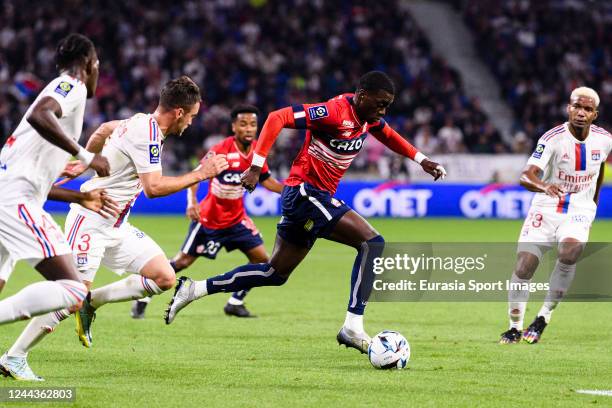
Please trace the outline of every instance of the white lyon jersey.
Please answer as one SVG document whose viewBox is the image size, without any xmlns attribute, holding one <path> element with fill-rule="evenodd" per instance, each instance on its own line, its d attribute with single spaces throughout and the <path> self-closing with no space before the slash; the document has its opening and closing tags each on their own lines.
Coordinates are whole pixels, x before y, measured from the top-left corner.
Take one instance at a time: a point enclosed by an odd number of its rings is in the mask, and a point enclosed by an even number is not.
<svg viewBox="0 0 612 408">
<path fill-rule="evenodd" d="M 532 201 L 532 208 L 536 208 L 543 213 L 574 214 L 583 214 L 594 217 L 596 210 L 594 197 L 601 164 L 605 162 L 612 148 L 612 135 L 604 129 L 594 125 L 590 126 L 589 134 L 583 142 L 578 140 L 570 133 L 567 122 L 548 131 L 539 140 L 536 148 L 526 165 L 534 165 L 540 168 L 544 173 L 542 178 L 544 182 L 560 185 L 566 194 L 562 198 L 551 197 L 543 193 L 536 193 Z"/>
<path fill-rule="evenodd" d="M 120 215 L 116 221 L 117 226 L 124 222 L 134 202 L 143 189 L 138 174 L 162 171 L 161 162 L 161 153 L 164 136 L 152 115 L 139 113 L 121 122 L 108 139 L 102 151 L 102 155 L 108 159 L 111 171 L 110 175 L 106 177 L 95 176 L 81 186 L 81 191 L 85 192 L 101 188 L 105 189 L 108 195 L 117 202 L 122 210 Z"/>
<path fill-rule="evenodd" d="M 36 103 L 45 97 L 50 97 L 56 100 L 61 107 L 62 115 L 58 120 L 66 135 L 77 142 L 82 132 L 83 119 L 87 96 L 86 84 L 65 74 L 52 81 L 43 89 L 34 102 L 29 108 L 14 132 L 8 139 L 0 153 L 0 194 L 2 198 L 2 204 L 15 204 L 26 199 L 41 206 L 45 201 L 52 184 L 59 176 L 69 158 L 70 154 L 42 138 L 26 120 Z"/>
</svg>

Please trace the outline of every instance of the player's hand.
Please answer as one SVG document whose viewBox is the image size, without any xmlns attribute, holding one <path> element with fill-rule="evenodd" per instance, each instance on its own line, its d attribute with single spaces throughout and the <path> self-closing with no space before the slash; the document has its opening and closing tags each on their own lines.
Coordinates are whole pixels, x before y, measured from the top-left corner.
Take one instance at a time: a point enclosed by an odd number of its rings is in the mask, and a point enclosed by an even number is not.
<svg viewBox="0 0 612 408">
<path fill-rule="evenodd" d="M 190 219 L 194 221 L 199 221 L 199 214 L 198 207 L 197 203 L 189 203 L 186 210 L 186 216 Z"/>
<path fill-rule="evenodd" d="M 434 177 L 434 181 L 445 178 L 447 174 L 443 166 L 437 163 L 427 159 L 424 159 L 421 163 L 423 170 Z"/>
<path fill-rule="evenodd" d="M 222 154 L 215 154 L 203 160 L 197 170 L 200 174 L 203 180 L 213 177 L 230 167 L 226 159 L 226 155 Z"/>
<path fill-rule="evenodd" d="M 103 156 L 96 152 L 92 161 L 89 165 L 89 167 L 96 171 L 97 174 L 101 177 L 107 177 L 110 173 L 110 165 L 107 159 Z"/>
<path fill-rule="evenodd" d="M 252 192 L 255 188 L 258 183 L 262 168 L 251 165 L 241 176 L 241 181 L 242 185 L 248 192 Z"/>
<path fill-rule="evenodd" d="M 108 196 L 105 190 L 101 189 L 97 189 L 84 193 L 84 198 L 78 203 L 86 208 L 99 214 L 105 218 L 114 218 L 118 217 L 121 211 L 118 204 Z"/>
<path fill-rule="evenodd" d="M 87 166 L 79 160 L 75 160 L 67 163 L 64 169 L 60 175 L 60 177 L 75 178 L 87 170 Z"/>
<path fill-rule="evenodd" d="M 544 193 L 548 195 L 549 196 L 556 198 L 560 198 L 564 196 L 565 192 L 561 186 L 554 184 L 547 184 L 544 188 Z"/>
</svg>

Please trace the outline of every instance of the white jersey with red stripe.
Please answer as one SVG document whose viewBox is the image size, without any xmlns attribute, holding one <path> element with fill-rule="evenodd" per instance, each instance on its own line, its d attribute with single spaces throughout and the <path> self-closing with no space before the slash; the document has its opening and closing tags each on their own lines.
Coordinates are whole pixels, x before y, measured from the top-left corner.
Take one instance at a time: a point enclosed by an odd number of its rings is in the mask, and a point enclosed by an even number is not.
<svg viewBox="0 0 612 408">
<path fill-rule="evenodd" d="M 126 220 L 131 207 L 143 189 L 138 174 L 149 173 L 162 170 L 161 163 L 161 153 L 164 136 L 153 116 L 149 114 L 138 113 L 130 118 L 121 122 L 108 139 L 101 153 L 109 160 L 111 174 L 106 177 L 95 176 L 81 185 L 81 191 L 85 192 L 100 188 L 104 188 L 110 197 L 118 203 L 122 211 L 118 218 L 114 223 L 118 226 Z M 82 211 L 88 211 L 73 203 L 73 208 L 78 208 Z"/>
<path fill-rule="evenodd" d="M 547 183 L 560 185 L 566 193 L 563 197 L 559 198 L 549 196 L 543 193 L 536 193 L 532 201 L 532 207 L 544 213 L 578 213 L 594 216 L 597 207 L 594 201 L 594 197 L 601 164 L 605 162 L 612 148 L 612 135 L 604 129 L 594 125 L 590 126 L 589 134 L 585 140 L 581 141 L 575 138 L 570 131 L 567 122 L 561 125 L 551 129 L 539 139 L 536 149 L 528 160 L 527 165 L 534 165 L 540 168 L 543 172 L 542 180 Z"/>
<path fill-rule="evenodd" d="M 65 134 L 77 142 L 82 132 L 83 119 L 87 96 L 87 90 L 85 84 L 79 80 L 67 75 L 63 75 L 51 81 L 41 92 L 26 112 L 13 134 L 8 138 L 0 153 L 0 191 L 2 195 L 2 204 L 14 204 L 20 202 L 25 198 L 34 204 L 42 205 L 45 201 L 53 183 L 59 176 L 69 158 L 70 154 L 47 141 L 31 126 L 26 119 L 36 104 L 43 98 L 50 97 L 57 101 L 61 108 L 62 116 L 57 120 Z"/>
</svg>

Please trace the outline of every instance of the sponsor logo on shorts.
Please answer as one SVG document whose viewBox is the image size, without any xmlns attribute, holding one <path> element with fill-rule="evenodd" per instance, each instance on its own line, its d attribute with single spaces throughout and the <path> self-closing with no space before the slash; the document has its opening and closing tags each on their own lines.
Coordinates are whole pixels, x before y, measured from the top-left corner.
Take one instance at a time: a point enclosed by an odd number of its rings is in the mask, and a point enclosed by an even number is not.
<svg viewBox="0 0 612 408">
<path fill-rule="evenodd" d="M 328 110 L 326 106 L 324 105 L 321 105 L 317 106 L 309 107 L 308 110 L 309 117 L 311 121 L 321 119 L 329 116 Z"/>
<path fill-rule="evenodd" d="M 158 164 L 160 161 L 160 152 L 159 145 L 157 144 L 150 144 L 149 147 L 150 164 Z"/>
<path fill-rule="evenodd" d="M 77 256 L 77 265 L 80 266 L 86 265 L 88 262 L 88 257 L 86 253 L 78 253 Z"/>
<path fill-rule="evenodd" d="M 332 205 L 336 206 L 334 207 L 339 207 L 341 206 L 341 202 L 335 198 L 332 198 L 331 201 Z"/>
<path fill-rule="evenodd" d="M 538 144 L 532 156 L 533 157 L 537 159 L 540 159 L 545 149 L 545 145 L 543 144 Z"/>
<path fill-rule="evenodd" d="M 314 225 L 314 221 L 312 219 L 308 219 L 304 226 L 304 229 L 307 231 L 311 231 Z"/>
<path fill-rule="evenodd" d="M 68 82 L 64 81 L 61 81 L 57 86 L 54 91 L 54 92 L 66 97 L 71 90 L 73 89 L 73 85 Z"/>
<path fill-rule="evenodd" d="M 203 245 L 198 245 L 196 248 L 196 253 L 200 254 L 204 252 L 205 248 L 205 246 Z"/>
</svg>

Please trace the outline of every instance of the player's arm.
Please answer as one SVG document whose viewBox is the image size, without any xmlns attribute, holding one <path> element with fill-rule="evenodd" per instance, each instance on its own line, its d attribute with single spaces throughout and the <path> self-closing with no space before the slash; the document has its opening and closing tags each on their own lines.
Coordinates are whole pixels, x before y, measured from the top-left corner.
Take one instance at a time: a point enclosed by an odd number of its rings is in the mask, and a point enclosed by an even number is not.
<svg viewBox="0 0 612 408">
<path fill-rule="evenodd" d="M 105 145 L 106 141 L 116 128 L 122 122 L 119 120 L 115 120 L 103 123 L 93 132 L 87 143 L 86 148 L 89 152 L 96 153 L 100 153 Z"/>
<path fill-rule="evenodd" d="M 268 115 L 258 139 L 257 144 L 254 150 L 252 162 L 250 168 L 241 175 L 242 186 L 250 192 L 253 191 L 259 180 L 266 158 L 278 135 L 283 128 L 295 128 L 295 123 L 293 111 L 292 107 L 287 107 L 272 112 Z"/>
<path fill-rule="evenodd" d="M 281 193 L 284 186 L 278 180 L 271 176 L 267 176 L 264 180 L 260 181 L 261 185 L 268 190 L 277 193 Z"/>
<path fill-rule="evenodd" d="M 384 120 L 380 120 L 380 125 L 370 128 L 369 132 L 377 139 L 388 147 L 393 151 L 403 156 L 407 157 L 420 164 L 425 172 L 433 176 L 435 181 L 440 178 L 444 179 L 446 175 L 446 170 L 440 164 L 433 162 L 394 130 L 384 121 Z"/>
<path fill-rule="evenodd" d="M 533 192 L 541 192 L 553 197 L 561 197 L 565 194 L 560 185 L 549 184 L 542 181 L 541 178 L 543 171 L 537 165 L 528 165 L 523 171 L 519 179 L 520 185 Z"/>
<path fill-rule="evenodd" d="M 76 190 L 72 190 L 54 186 L 50 190 L 47 198 L 51 200 L 74 203 L 77 203 L 85 208 L 98 213 L 106 218 L 111 217 L 117 217 L 120 213 L 120 209 L 117 203 L 107 195 L 105 190 L 101 189 L 97 189 L 87 192 L 81 192 Z"/>
<path fill-rule="evenodd" d="M 187 204 L 186 213 L 187 217 L 194 221 L 199 221 L 199 208 L 197 198 L 197 194 L 199 187 L 199 182 L 187 188 Z"/>
<path fill-rule="evenodd" d="M 217 154 L 201 162 L 201 165 L 193 171 L 177 177 L 163 176 L 161 171 L 154 171 L 146 173 L 138 173 L 145 195 L 149 198 L 155 198 L 169 195 L 184 189 L 216 175 L 225 170 L 229 167 L 224 154 Z"/>
<path fill-rule="evenodd" d="M 109 172 L 109 164 L 106 158 L 98 154 L 93 154 L 80 146 L 65 134 L 58 120 L 62 115 L 62 108 L 57 100 L 48 96 L 43 98 L 34 105 L 30 114 L 27 115 L 26 119 L 31 126 L 47 141 L 76 157 L 89 167 L 93 169 L 101 176 L 108 176 Z"/>
<path fill-rule="evenodd" d="M 598 205 L 600 193 L 604 178 L 605 168 L 605 162 L 602 162 L 601 166 L 600 164 L 600 169 L 597 181 L 595 194 L 594 197 L 594 202 Z"/>
</svg>

